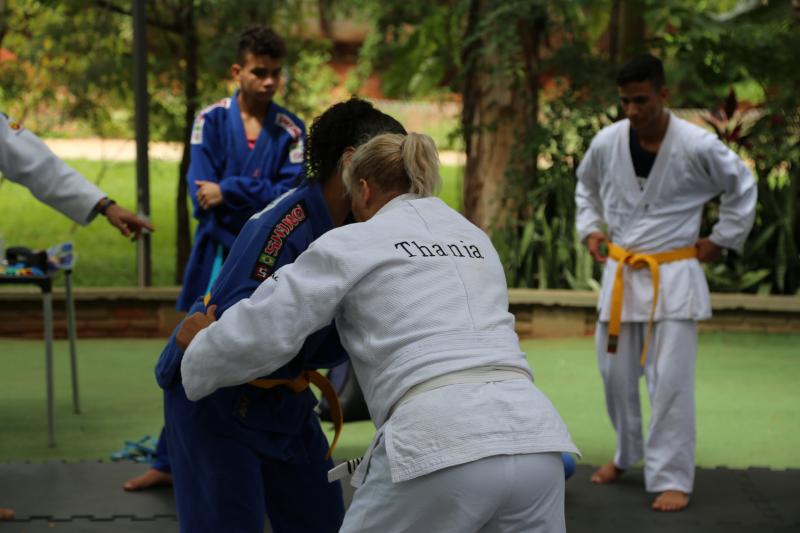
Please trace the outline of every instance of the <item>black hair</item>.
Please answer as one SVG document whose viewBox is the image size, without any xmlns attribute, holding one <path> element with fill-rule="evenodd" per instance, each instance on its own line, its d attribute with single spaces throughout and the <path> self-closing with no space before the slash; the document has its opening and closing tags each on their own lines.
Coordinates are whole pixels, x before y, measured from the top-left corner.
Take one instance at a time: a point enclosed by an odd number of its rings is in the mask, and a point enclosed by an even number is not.
<svg viewBox="0 0 800 533">
<path fill-rule="evenodd" d="M 391 133 L 406 134 L 404 127 L 394 118 L 378 110 L 368 101 L 354 97 L 349 100 L 335 104 L 329 108 L 321 115 L 315 118 L 310 128 L 304 150 L 304 157 L 306 164 L 306 176 L 308 180 L 323 183 L 334 174 L 339 164 L 340 159 L 346 148 L 359 146 L 378 134 Z"/>
<path fill-rule="evenodd" d="M 616 81 L 617 85 L 621 87 L 627 83 L 636 82 L 650 81 L 656 89 L 660 89 L 666 83 L 663 65 L 661 60 L 650 54 L 642 54 L 632 58 L 622 67 L 617 76 Z"/>
<path fill-rule="evenodd" d="M 255 56 L 268 56 L 274 59 L 283 59 L 286 55 L 286 48 L 284 40 L 270 28 L 258 25 L 260 26 L 252 26 L 246 29 L 241 34 L 237 46 L 237 62 L 243 65 L 245 53 L 249 52 Z"/>
</svg>

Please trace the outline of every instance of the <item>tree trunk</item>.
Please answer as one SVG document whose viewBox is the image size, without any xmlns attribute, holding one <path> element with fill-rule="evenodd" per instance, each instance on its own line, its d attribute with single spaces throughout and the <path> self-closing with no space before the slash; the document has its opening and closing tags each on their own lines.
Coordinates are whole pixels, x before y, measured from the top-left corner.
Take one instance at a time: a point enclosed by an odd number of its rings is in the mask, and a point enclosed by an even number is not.
<svg viewBox="0 0 800 533">
<path fill-rule="evenodd" d="M 515 150 L 524 136 L 535 128 L 538 120 L 539 68 L 539 47 L 546 18 L 544 14 L 524 18 L 519 21 L 517 29 L 522 47 L 524 71 L 524 84 L 520 85 L 511 74 L 501 78 L 495 68 L 496 58 L 482 52 L 484 47 L 480 39 L 473 39 L 477 26 L 489 4 L 486 0 L 472 0 L 468 14 L 467 41 L 471 43 L 462 53 L 466 72 L 463 93 L 462 125 L 466 150 L 466 163 L 464 181 L 464 212 L 466 217 L 484 230 L 503 224 L 502 217 L 506 210 L 524 210 L 528 207 L 513 201 L 506 203 L 507 173 L 512 167 L 526 176 L 533 185 L 536 181 L 537 154 L 515 154 Z"/>
<path fill-rule="evenodd" d="M 317 4 L 318 12 L 318 19 L 322 36 L 331 40 L 333 39 L 332 22 L 332 0 L 318 0 Z"/>
<path fill-rule="evenodd" d="M 503 193 L 506 181 L 505 174 L 511 160 L 514 148 L 519 140 L 519 132 L 524 130 L 528 117 L 518 111 L 526 107 L 523 92 L 514 90 L 514 79 L 502 79 L 492 72 L 495 59 L 483 53 L 481 39 L 470 40 L 475 32 L 479 21 L 488 4 L 487 0 L 471 0 L 465 40 L 472 43 L 463 50 L 465 70 L 463 93 L 462 125 L 466 151 L 466 161 L 464 181 L 464 213 L 467 218 L 486 231 L 498 220 L 503 210 Z"/>
<path fill-rule="evenodd" d="M 182 29 L 186 62 L 185 79 L 184 88 L 186 103 L 184 118 L 184 145 L 182 157 L 179 169 L 179 175 L 176 211 L 177 222 L 176 227 L 176 274 L 175 281 L 178 285 L 182 284 L 184 271 L 191 251 L 191 240 L 187 199 L 188 187 L 185 179 L 189 167 L 191 146 L 190 141 L 192 128 L 198 105 L 198 89 L 197 52 L 198 42 L 193 0 L 187 0 L 184 4 L 182 20 Z"/>
<path fill-rule="evenodd" d="M 619 61 L 619 27 L 621 0 L 612 0 L 609 24 L 608 27 L 608 45 L 609 59 L 612 64 L 617 64 Z"/>
<path fill-rule="evenodd" d="M 647 51 L 645 47 L 645 31 L 644 8 L 641 0 L 622 0 L 620 4 L 619 21 L 618 50 L 623 61 L 636 54 L 642 53 Z"/>
<path fill-rule="evenodd" d="M 6 15 L 7 17 L 6 8 L 6 0 L 0 0 L 0 46 L 2 46 L 2 43 L 8 28 L 6 21 Z"/>
</svg>

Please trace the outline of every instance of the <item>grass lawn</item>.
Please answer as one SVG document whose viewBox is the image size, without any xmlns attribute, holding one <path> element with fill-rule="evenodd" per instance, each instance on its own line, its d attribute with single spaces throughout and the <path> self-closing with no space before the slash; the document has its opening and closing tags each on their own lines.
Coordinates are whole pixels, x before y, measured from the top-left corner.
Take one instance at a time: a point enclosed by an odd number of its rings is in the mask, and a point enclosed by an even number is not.
<svg viewBox="0 0 800 533">
<path fill-rule="evenodd" d="M 43 349 L 41 342 L 0 339 L 0 352 L 5 370 L 0 376 L 0 462 L 25 460 L 68 459 L 106 459 L 124 443 L 147 434 L 156 435 L 162 422 L 161 396 L 152 376 L 155 359 L 164 344 L 164 340 L 80 340 L 78 345 L 83 414 L 72 414 L 68 367 L 68 349 L 65 342 L 56 342 L 56 418 L 58 447 L 47 449 Z M 800 387 L 800 354 L 797 350 L 800 334 L 701 334 L 697 370 L 698 466 L 800 468 Z M 615 437 L 606 416 L 601 385 L 596 368 L 591 338 L 524 341 L 523 346 L 535 371 L 538 386 L 546 392 L 564 417 L 586 463 L 599 464 L 611 458 Z M 336 455 L 343 459 L 361 455 L 374 432 L 370 422 L 347 423 Z"/>
<path fill-rule="evenodd" d="M 82 227 L 37 201 L 25 188 L 4 179 L 0 186 L 0 210 L 3 214 L 0 231 L 6 247 L 18 245 L 36 249 L 45 248 L 55 243 L 73 241 L 79 256 L 73 279 L 76 286 L 136 286 L 136 245 L 122 238 L 117 231 L 103 220 L 96 221 L 86 227 Z M 150 163 L 150 188 L 151 218 L 157 229 L 152 237 L 153 283 L 156 287 L 175 285 L 176 204 L 178 163 L 154 160 Z M 122 205 L 133 210 L 136 204 L 135 162 L 106 162 L 83 160 L 68 160 L 70 165 L 99 186 Z M 443 186 L 441 197 L 456 209 L 461 205 L 461 167 L 442 167 Z"/>
<path fill-rule="evenodd" d="M 0 189 L 0 210 L 3 214 L 0 230 L 7 247 L 17 245 L 38 249 L 60 242 L 72 241 L 79 256 L 73 279 L 77 286 L 136 286 L 136 245 L 120 236 L 118 231 L 103 220 L 96 220 L 88 226 L 82 227 L 36 200 L 24 187 L 4 180 Z M 152 236 L 153 284 L 159 286 L 174 285 L 176 228 L 175 207 L 178 166 L 177 162 L 151 161 L 150 169 L 151 218 L 157 230 Z M 136 206 L 135 162 L 104 162 L 84 160 L 69 160 L 69 164 L 125 207 L 134 211 Z"/>
</svg>

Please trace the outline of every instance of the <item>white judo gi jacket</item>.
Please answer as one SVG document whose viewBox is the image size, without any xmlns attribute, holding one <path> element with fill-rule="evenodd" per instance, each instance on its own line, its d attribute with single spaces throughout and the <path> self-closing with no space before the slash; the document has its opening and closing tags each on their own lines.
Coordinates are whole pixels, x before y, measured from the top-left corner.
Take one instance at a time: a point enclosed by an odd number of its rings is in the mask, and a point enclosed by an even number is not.
<svg viewBox="0 0 800 533">
<path fill-rule="evenodd" d="M 412 386 L 456 371 L 496 365 L 530 371 L 514 330 L 514 317 L 508 311 L 507 287 L 502 265 L 487 235 L 437 198 L 422 198 L 408 193 L 392 200 L 368 221 L 331 230 L 313 243 L 293 264 L 285 266 L 259 286 L 252 296 L 230 307 L 219 320 L 197 334 L 184 355 L 181 368 L 184 387 L 189 400 L 200 399 L 220 387 L 241 384 L 280 368 L 296 355 L 308 335 L 335 320 L 343 344 L 350 357 L 378 433 L 376 440 L 385 437 L 393 481 L 402 481 L 443 468 L 493 455 L 555 451 L 577 452 L 562 420 L 547 398 L 526 378 L 504 382 L 490 394 L 469 384 L 444 387 L 415 396 L 392 411 L 398 401 Z"/>
<path fill-rule="evenodd" d="M 629 147 L 630 122 L 625 119 L 603 129 L 596 135 L 577 170 L 576 205 L 576 226 L 581 240 L 607 226 L 610 239 L 626 250 L 645 253 L 663 252 L 694 245 L 698 239 L 704 203 L 721 194 L 718 220 L 709 238 L 717 245 L 740 252 L 754 221 L 757 193 L 756 183 L 751 173 L 739 157 L 710 132 L 670 114 L 668 128 L 645 186 L 641 189 L 635 174 Z M 711 315 L 709 289 L 701 266 L 695 258 L 660 264 L 661 281 L 655 319 L 708 319 Z M 627 270 L 625 278 L 622 322 L 648 322 L 652 305 L 653 291 L 649 269 Z M 612 290 L 617 263 L 609 258 L 604 269 L 598 307 L 600 321 L 609 321 Z"/>
<path fill-rule="evenodd" d="M 77 223 L 84 225 L 89 223 L 97 214 L 93 209 L 96 204 L 106 196 L 98 187 L 91 183 L 61 160 L 35 135 L 0 112 L 0 170 L 5 177 L 28 188 L 37 199 L 62 213 Z"/>
</svg>

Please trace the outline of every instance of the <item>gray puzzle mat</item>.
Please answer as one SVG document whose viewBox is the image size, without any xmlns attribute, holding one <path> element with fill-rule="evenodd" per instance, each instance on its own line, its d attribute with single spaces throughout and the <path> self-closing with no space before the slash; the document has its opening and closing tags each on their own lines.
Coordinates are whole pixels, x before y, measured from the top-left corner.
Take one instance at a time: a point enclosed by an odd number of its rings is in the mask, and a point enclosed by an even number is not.
<svg viewBox="0 0 800 533">
<path fill-rule="evenodd" d="M 125 480 L 140 474 L 146 469 L 146 465 L 129 462 L 111 463 L 95 462 L 66 463 L 53 461 L 42 463 L 9 463 L 0 465 L 0 500 L 3 506 L 14 509 L 17 520 L 45 518 L 63 521 L 73 518 L 100 519 L 110 520 L 115 517 L 148 519 L 176 517 L 175 506 L 171 488 L 160 488 L 148 491 L 127 493 L 121 489 Z"/>
<path fill-rule="evenodd" d="M 135 520 L 128 518 L 119 518 L 109 521 L 98 521 L 80 518 L 67 521 L 52 521 L 37 519 L 28 521 L 6 522 L 0 522 L 0 531 L 4 533 L 178 533 L 178 525 L 176 519 L 158 519 L 150 521 Z"/>
<path fill-rule="evenodd" d="M 615 485 L 603 486 L 594 485 L 588 481 L 594 467 L 579 466 L 574 477 L 567 482 L 565 503 L 566 509 L 567 529 L 572 532 L 713 533 L 777 533 L 800 532 L 800 470 L 775 471 L 766 469 L 735 470 L 722 468 L 714 469 L 697 469 L 694 490 L 689 508 L 680 513 L 658 513 L 650 510 L 650 504 L 654 496 L 645 492 L 642 471 L 637 469 L 627 473 Z"/>
<path fill-rule="evenodd" d="M 610 486 L 595 486 L 588 481 L 594 467 L 579 465 L 576 473 L 566 484 L 566 515 L 568 531 L 600 533 L 781 533 L 800 532 L 800 470 L 774 470 L 754 468 L 745 470 L 717 469 L 698 469 L 692 503 L 686 511 L 678 513 L 657 513 L 648 509 L 653 496 L 644 492 L 641 470 L 637 469 L 625 474 L 617 484 Z M 142 472 L 145 467 L 139 464 L 90 462 L 76 463 L 0 463 L 0 505 L 16 509 L 16 520 L 0 523 L 0 533 L 34 533 L 45 532 L 80 533 L 174 533 L 178 531 L 172 490 L 165 488 L 138 493 L 126 493 L 121 488 L 123 481 Z M 345 484 L 345 499 L 348 505 L 352 497 L 352 489 Z"/>
</svg>

